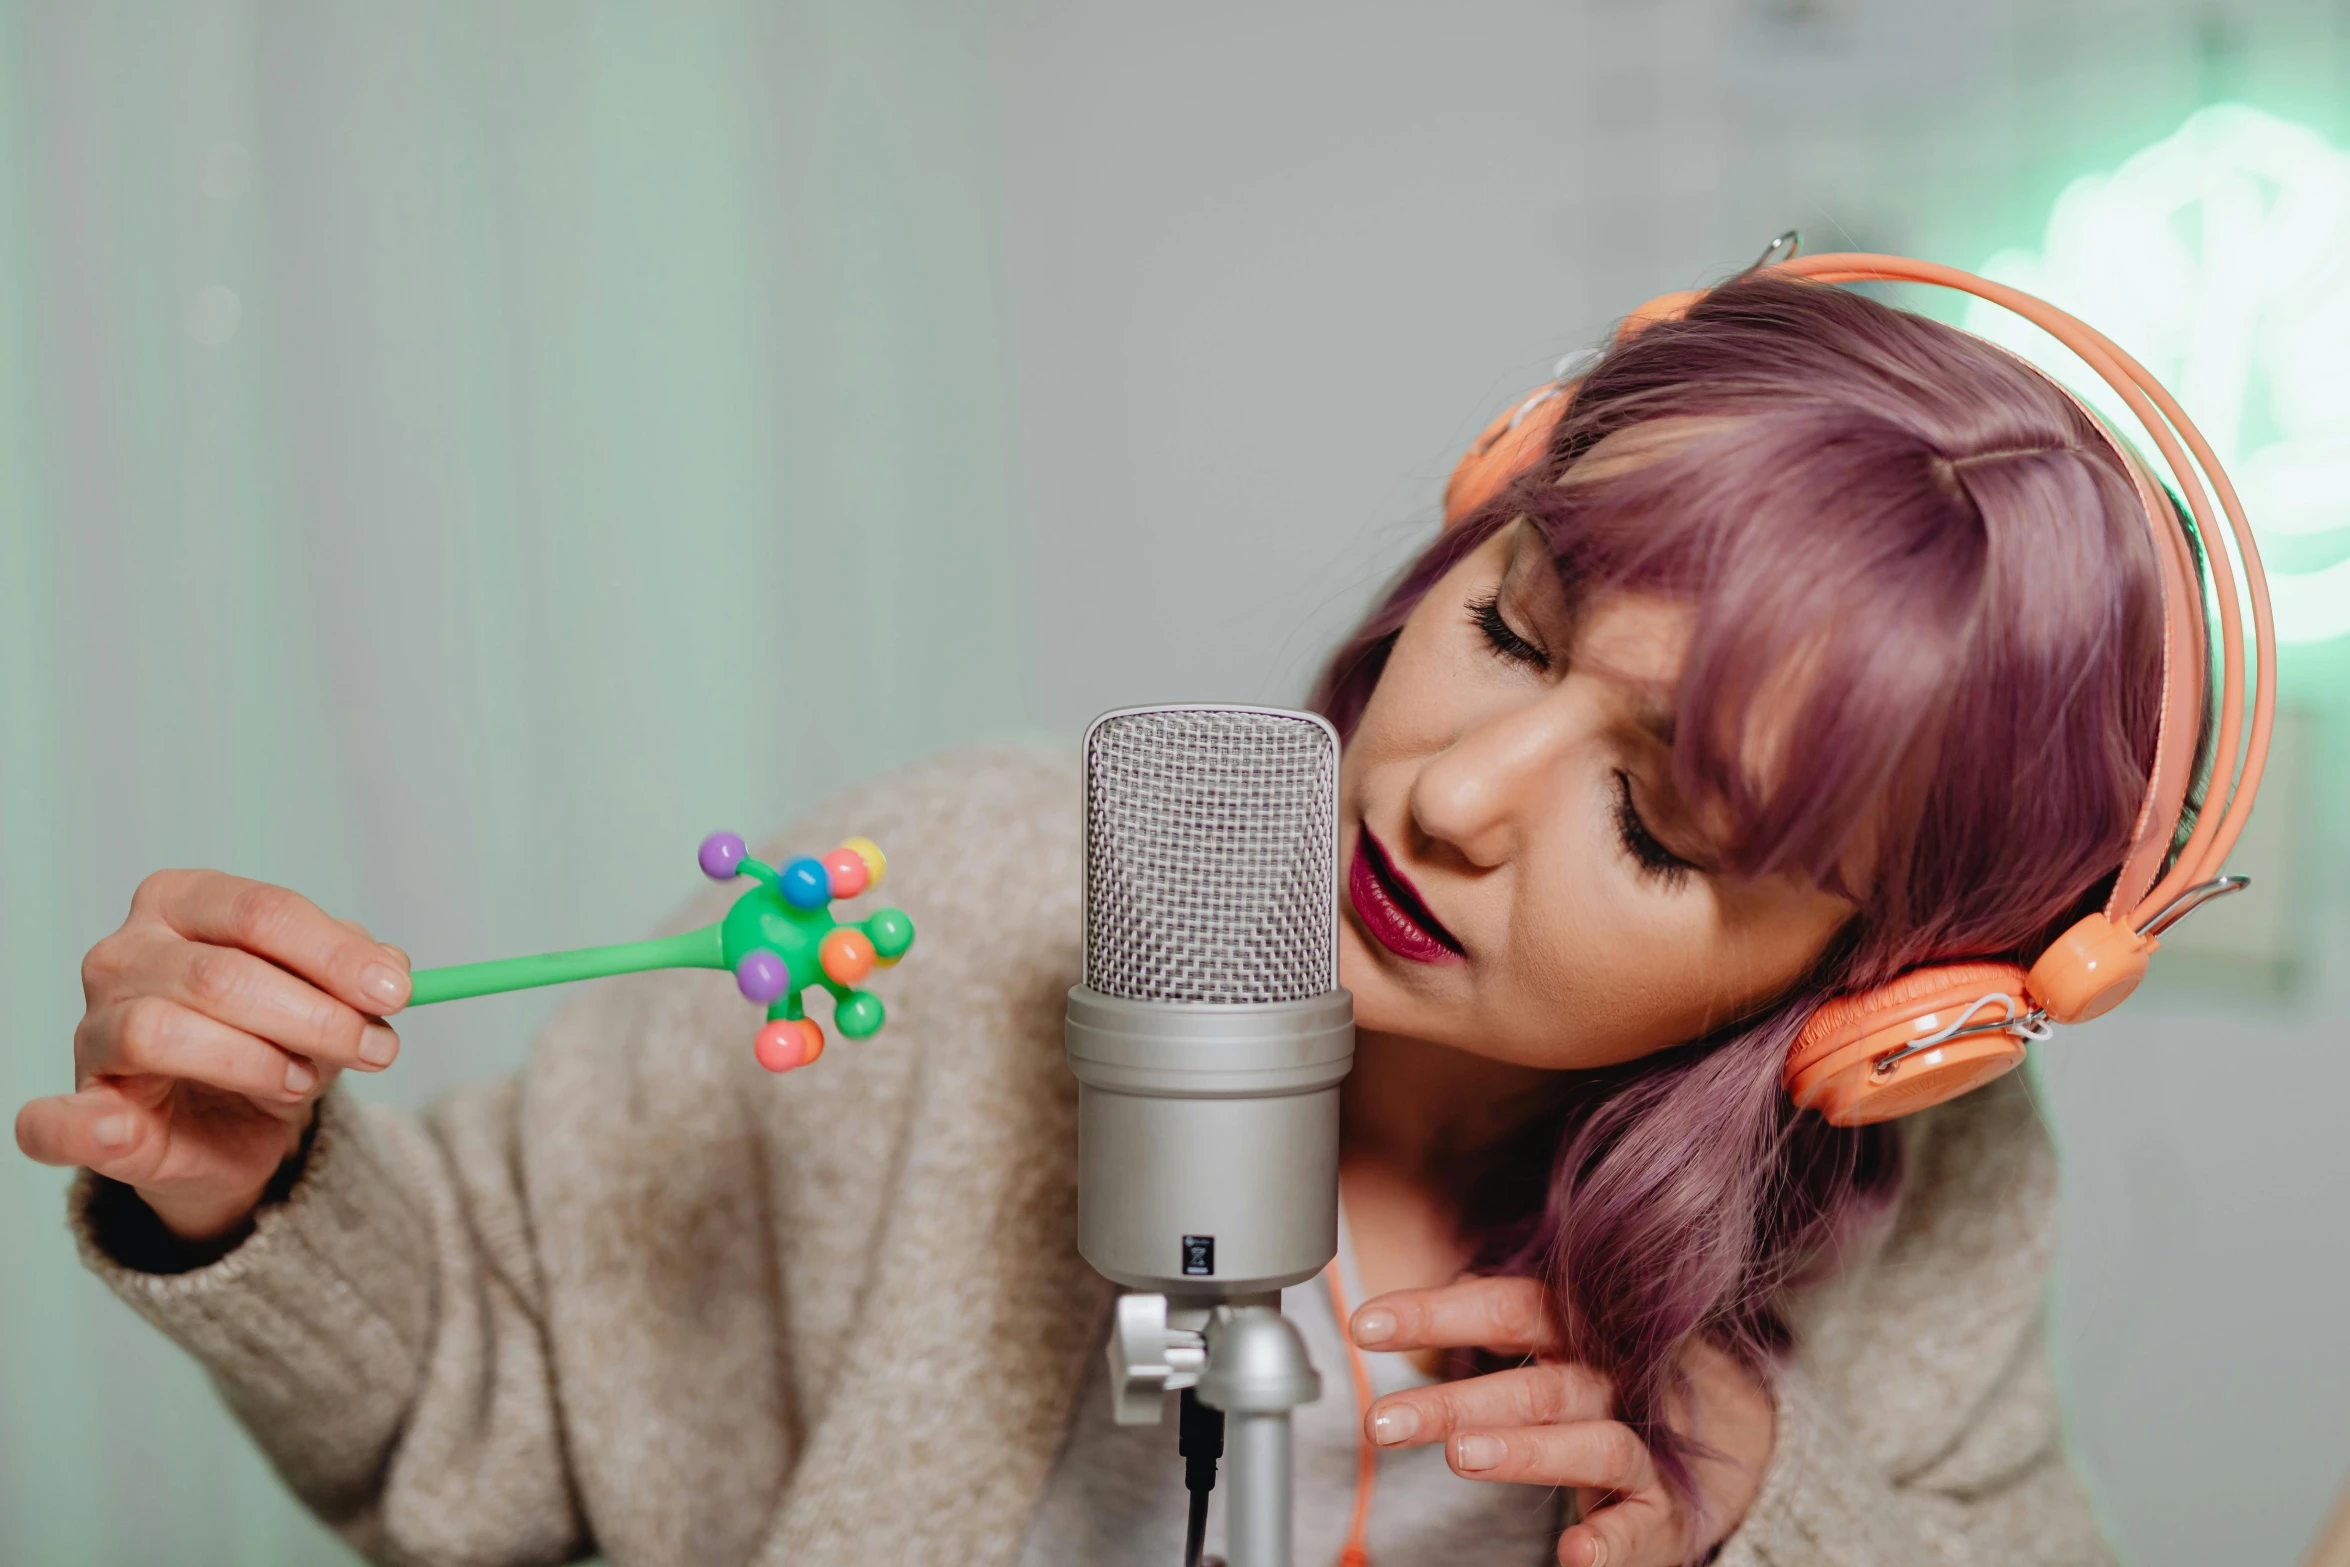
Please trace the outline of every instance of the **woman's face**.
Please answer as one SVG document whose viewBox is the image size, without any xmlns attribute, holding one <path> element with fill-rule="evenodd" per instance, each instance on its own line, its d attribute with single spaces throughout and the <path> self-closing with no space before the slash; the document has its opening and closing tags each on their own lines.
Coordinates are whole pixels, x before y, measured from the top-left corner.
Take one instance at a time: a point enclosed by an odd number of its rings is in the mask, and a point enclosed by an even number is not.
<svg viewBox="0 0 2350 1567">
<path fill-rule="evenodd" d="M 1540 535 L 1523 522 L 1496 535 L 1441 579 L 1409 617 L 1342 759 L 1341 811 L 1348 883 L 1340 959 L 1360 1025 L 1538 1068 L 1587 1068 L 1622 1062 L 1702 1035 L 1763 1003 L 1803 974 L 1854 909 L 1850 903 L 1793 878 L 1736 879 L 1721 872 L 1703 818 L 1675 798 L 1669 785 L 1672 708 L 1688 632 L 1688 612 L 1670 600 L 1600 595 L 1571 613 Z"/>
</svg>

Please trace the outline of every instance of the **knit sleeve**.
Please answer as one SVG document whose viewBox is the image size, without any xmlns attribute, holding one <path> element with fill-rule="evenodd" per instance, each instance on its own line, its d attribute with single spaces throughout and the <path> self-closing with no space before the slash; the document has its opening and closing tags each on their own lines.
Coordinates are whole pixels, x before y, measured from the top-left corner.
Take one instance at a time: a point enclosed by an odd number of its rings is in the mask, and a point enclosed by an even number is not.
<svg viewBox="0 0 2350 1567">
<path fill-rule="evenodd" d="M 2044 1386 L 2010 1388 L 1978 1412 L 1970 1438 L 1984 1450 L 1973 1457 L 2002 1459 L 1987 1472 L 1928 1475 L 1901 1481 L 1887 1475 L 1852 1441 L 1845 1423 L 1800 1369 L 1780 1385 L 1778 1442 L 1765 1484 L 1743 1523 L 1718 1556 L 1720 1567 L 1941 1567 L 1993 1562 L 2020 1567 L 2106 1567 L 2115 1560 L 2097 1530 L 2090 1507 L 2055 1439 L 2054 1410 Z"/>
<path fill-rule="evenodd" d="M 2027 1567 L 2108 1567 L 2114 1560 L 2062 1449 L 2045 1341 L 2045 1282 L 2054 1247 L 2054 1156 L 2019 1075 L 1923 1119 L 1911 1136 L 1904 1196 L 1888 1236 L 1870 1260 L 1819 1293 L 1797 1313 L 1799 1352 L 1777 1381 L 1777 1441 L 1762 1489 L 1717 1559 L 1723 1567 L 1944 1567 L 1991 1562 Z"/>
<path fill-rule="evenodd" d="M 422 1119 L 363 1108 L 339 1090 L 327 1094 L 299 1177 L 234 1249 L 214 1259 L 160 1264 L 143 1249 L 121 1194 L 85 1171 L 71 1196 L 73 1223 L 85 1262 L 134 1309 L 196 1357 L 295 1492 L 369 1558 L 413 1563 L 555 1563 L 584 1555 L 588 1543 L 564 1464 L 543 1331 L 543 1305 L 514 1155 L 515 1085 L 496 1081 L 450 1095 Z"/>
</svg>

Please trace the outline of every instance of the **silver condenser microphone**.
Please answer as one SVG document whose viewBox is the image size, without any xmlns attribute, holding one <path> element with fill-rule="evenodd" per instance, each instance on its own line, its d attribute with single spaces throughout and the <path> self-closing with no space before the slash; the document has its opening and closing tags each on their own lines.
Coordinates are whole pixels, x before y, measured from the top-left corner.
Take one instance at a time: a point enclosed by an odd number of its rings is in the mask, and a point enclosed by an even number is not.
<svg viewBox="0 0 2350 1567">
<path fill-rule="evenodd" d="M 1080 1251 L 1099 1272 L 1125 1287 L 1109 1352 L 1120 1423 L 1157 1423 L 1164 1392 L 1186 1390 L 1183 1446 L 1195 1492 L 1189 1558 L 1197 1561 L 1212 1462 L 1198 1451 L 1222 1435 L 1201 1425 L 1195 1403 L 1230 1418 L 1228 1532 L 1231 1567 L 1289 1567 L 1289 1411 L 1321 1391 L 1295 1330 L 1279 1316 L 1279 1290 L 1314 1277 L 1336 1253 L 1339 1086 L 1353 1062 L 1352 999 L 1337 983 L 1338 736 L 1318 715 L 1247 707 L 1171 706 L 1112 711 L 1090 726 L 1084 751 L 1085 979 L 1068 997 L 1066 1051 L 1080 1086 Z"/>
</svg>

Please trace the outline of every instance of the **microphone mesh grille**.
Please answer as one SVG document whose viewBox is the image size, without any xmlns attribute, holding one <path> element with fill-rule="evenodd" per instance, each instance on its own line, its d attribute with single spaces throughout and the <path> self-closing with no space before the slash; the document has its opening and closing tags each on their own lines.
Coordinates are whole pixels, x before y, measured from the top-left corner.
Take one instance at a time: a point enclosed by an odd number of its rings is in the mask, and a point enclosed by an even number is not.
<svg viewBox="0 0 2350 1567">
<path fill-rule="evenodd" d="M 1101 993 L 1134 1000 L 1256 1003 L 1301 1000 L 1335 990 L 1338 867 L 1337 742 L 1326 724 L 1312 715 L 1239 708 L 1162 708 L 1107 715 L 1090 731 L 1085 762 L 1086 852 L 1086 984 Z"/>
</svg>

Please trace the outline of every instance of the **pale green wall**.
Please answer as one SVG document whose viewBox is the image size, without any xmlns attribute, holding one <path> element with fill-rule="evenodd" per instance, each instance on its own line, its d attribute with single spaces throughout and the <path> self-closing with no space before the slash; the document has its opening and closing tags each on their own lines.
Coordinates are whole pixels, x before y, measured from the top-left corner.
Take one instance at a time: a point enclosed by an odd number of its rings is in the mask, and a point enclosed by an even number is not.
<svg viewBox="0 0 2350 1567">
<path fill-rule="evenodd" d="M 694 845 L 714 825 L 765 832 L 821 792 L 949 740 L 1022 727 L 1017 545 L 1007 493 L 972 11 L 952 4 L 96 4 L 0 7 L 0 897 L 0 1103 L 69 1087 L 78 952 L 116 920 L 144 868 L 198 861 L 288 882 L 438 960 L 632 937 L 695 886 Z M 0 1175 L 0 1562 L 266 1564 L 347 1559 L 284 1495 L 187 1362 L 74 1267 L 61 1227 L 61 1176 L 8 1153 Z M 419 1015 L 391 1097 L 514 1064 L 545 996 Z"/>
</svg>

